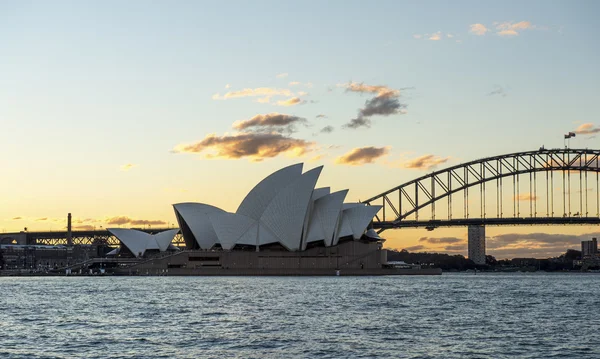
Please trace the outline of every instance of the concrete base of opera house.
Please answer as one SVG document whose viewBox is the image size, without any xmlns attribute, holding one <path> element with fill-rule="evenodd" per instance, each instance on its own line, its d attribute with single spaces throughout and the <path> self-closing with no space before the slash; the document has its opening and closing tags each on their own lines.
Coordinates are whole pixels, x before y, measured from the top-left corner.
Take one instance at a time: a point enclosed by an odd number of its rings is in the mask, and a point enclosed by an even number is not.
<svg viewBox="0 0 600 359">
<path fill-rule="evenodd" d="M 329 276 L 335 275 L 348 276 L 373 275 L 440 275 L 442 270 L 435 268 L 422 269 L 412 268 L 394 268 L 387 265 L 387 250 L 383 249 L 381 242 L 348 241 L 332 247 L 315 247 L 299 252 L 277 251 L 223 251 L 189 250 L 158 258 L 149 259 L 140 263 L 128 267 L 115 269 L 114 274 L 129 275 L 214 276 Z"/>
</svg>

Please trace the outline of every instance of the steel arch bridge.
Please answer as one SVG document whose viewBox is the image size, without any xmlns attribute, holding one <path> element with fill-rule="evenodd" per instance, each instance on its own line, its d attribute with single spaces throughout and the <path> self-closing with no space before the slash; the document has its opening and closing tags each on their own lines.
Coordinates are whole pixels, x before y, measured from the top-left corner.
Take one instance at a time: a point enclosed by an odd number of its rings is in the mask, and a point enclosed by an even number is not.
<svg viewBox="0 0 600 359">
<path fill-rule="evenodd" d="M 542 147 L 536 151 L 519 152 L 475 160 L 436 171 L 410 181 L 363 201 L 367 205 L 383 205 L 373 222 L 373 227 L 380 232 L 387 229 L 413 227 L 424 227 L 430 230 L 443 226 L 543 224 L 600 224 L 600 178 L 599 174 L 600 150 L 582 149 L 546 149 Z"/>
</svg>

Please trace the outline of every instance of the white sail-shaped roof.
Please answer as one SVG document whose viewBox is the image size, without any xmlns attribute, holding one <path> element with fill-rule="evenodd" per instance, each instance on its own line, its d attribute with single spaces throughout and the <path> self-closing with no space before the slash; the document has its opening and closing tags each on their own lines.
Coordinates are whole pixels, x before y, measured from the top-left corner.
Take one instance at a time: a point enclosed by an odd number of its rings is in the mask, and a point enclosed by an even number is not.
<svg viewBox="0 0 600 359">
<path fill-rule="evenodd" d="M 166 251 L 169 247 L 175 236 L 179 230 L 180 229 L 170 229 L 172 230 L 168 230 L 161 232 L 157 233 L 152 236 L 157 244 L 159 250 L 162 252 Z"/>
<path fill-rule="evenodd" d="M 323 167 L 321 166 L 306 172 L 279 192 L 267 206 L 261 218 L 261 222 L 267 226 L 278 239 L 283 246 L 292 251 L 300 250 L 302 235 L 302 230 L 313 190 Z"/>
<path fill-rule="evenodd" d="M 333 240 L 333 245 L 337 245 L 339 243 L 339 239 L 343 237 L 349 236 L 353 236 L 353 232 L 352 227 L 351 227 L 349 222 L 350 220 L 347 214 L 346 215 L 344 210 L 340 214 L 338 226 L 336 233 Z"/>
<path fill-rule="evenodd" d="M 144 232 L 136 230 L 130 229 L 113 228 L 109 228 L 108 231 L 118 239 L 124 245 L 128 248 L 135 257 L 143 256 L 146 250 L 149 243 L 150 235 Z"/>
<path fill-rule="evenodd" d="M 371 206 L 359 205 L 361 206 L 352 207 L 344 210 L 343 212 L 345 217 L 347 217 L 350 226 L 352 230 L 352 234 L 354 239 L 360 239 L 360 238 L 369 224 L 372 220 L 372 219 L 383 206 Z"/>
<path fill-rule="evenodd" d="M 322 187 L 320 188 L 316 188 L 313 190 L 312 197 L 311 196 L 312 201 L 315 201 L 320 198 L 329 194 L 330 194 L 330 187 Z"/>
<path fill-rule="evenodd" d="M 249 217 L 240 214 L 223 212 L 224 213 L 213 213 L 208 215 L 217 235 L 222 248 L 228 250 L 233 248 L 240 238 L 246 234 L 257 222 L 257 221 Z M 254 234 L 253 242 L 247 235 L 243 238 L 246 244 L 256 244 L 256 234 Z M 256 233 L 256 227 L 254 227 L 254 233 Z"/>
<path fill-rule="evenodd" d="M 326 246 L 331 246 L 333 242 L 333 238 L 338 224 L 338 220 L 343 202 L 349 190 L 343 190 L 322 197 L 315 201 L 308 232 L 307 243 L 323 240 Z"/>
<path fill-rule="evenodd" d="M 254 219 L 259 220 L 267 207 L 271 202 L 278 192 L 282 190 L 302 175 L 303 164 L 299 163 L 281 169 L 273 173 L 264 179 L 253 188 L 247 195 L 241 203 L 236 212 L 237 213 Z"/>
<path fill-rule="evenodd" d="M 169 247 L 174 237 L 180 229 L 173 229 L 161 232 L 153 235 L 142 231 L 132 229 L 108 228 L 107 230 L 119 240 L 124 245 L 128 248 L 135 257 L 143 256 L 146 250 L 156 249 L 162 252 L 166 251 Z"/>
<path fill-rule="evenodd" d="M 217 207 L 206 204 L 189 202 L 187 203 L 181 203 L 173 205 L 174 209 L 185 222 L 185 223 L 192 233 L 196 241 L 201 249 L 209 249 L 219 242 L 219 240 L 208 217 L 212 213 L 224 213 L 226 212 Z M 183 224 L 181 222 L 179 226 L 183 228 Z"/>
</svg>

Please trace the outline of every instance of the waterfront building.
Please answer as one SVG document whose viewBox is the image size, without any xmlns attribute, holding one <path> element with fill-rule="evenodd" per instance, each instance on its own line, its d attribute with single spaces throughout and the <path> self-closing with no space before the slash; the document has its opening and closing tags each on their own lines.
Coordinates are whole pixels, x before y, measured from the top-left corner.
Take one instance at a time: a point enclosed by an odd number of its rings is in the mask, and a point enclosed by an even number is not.
<svg viewBox="0 0 600 359">
<path fill-rule="evenodd" d="M 468 258 L 472 260 L 476 264 L 480 265 L 484 265 L 486 262 L 485 258 L 486 254 L 485 247 L 485 227 L 478 225 L 470 225 L 468 228 Z"/>
<path fill-rule="evenodd" d="M 111 228 L 106 229 L 119 240 L 124 248 L 136 258 L 142 257 L 148 251 L 166 252 L 172 246 L 171 243 L 179 229 L 173 229 L 154 234 L 150 234 L 145 232 L 133 229 Z M 113 254 L 122 253 L 118 251 Z"/>
<path fill-rule="evenodd" d="M 359 240 L 363 236 L 373 218 L 382 206 L 370 206 L 360 203 L 343 203 L 349 190 L 343 190 L 332 193 L 329 187 L 315 188 L 318 179 L 323 167 L 316 167 L 302 174 L 303 164 L 299 163 L 279 170 L 265 178 L 252 189 L 243 200 L 235 212 L 231 213 L 209 204 L 199 203 L 180 203 L 173 206 L 187 249 L 201 249 L 244 250 L 279 249 L 292 252 L 303 251 L 315 246 L 333 247 L 345 239 Z"/>
<path fill-rule="evenodd" d="M 590 241 L 583 241 L 581 242 L 581 246 L 582 258 L 592 258 L 598 256 L 598 249 L 597 238 L 592 238 L 592 240 Z"/>
</svg>

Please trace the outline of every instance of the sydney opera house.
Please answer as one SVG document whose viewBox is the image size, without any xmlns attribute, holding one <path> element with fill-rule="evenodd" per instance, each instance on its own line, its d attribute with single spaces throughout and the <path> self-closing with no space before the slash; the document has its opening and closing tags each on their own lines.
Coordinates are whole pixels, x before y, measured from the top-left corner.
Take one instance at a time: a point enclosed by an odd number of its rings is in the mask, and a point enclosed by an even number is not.
<svg viewBox="0 0 600 359">
<path fill-rule="evenodd" d="M 129 269 L 137 274 L 149 274 L 164 273 L 186 275 L 314 275 L 338 273 L 347 274 L 393 274 L 390 268 L 386 268 L 386 252 L 382 247 L 383 240 L 368 226 L 381 207 L 352 202 L 344 203 L 348 190 L 332 192 L 329 187 L 315 188 L 323 167 L 314 168 L 303 173 L 303 164 L 295 164 L 276 171 L 264 179 L 251 190 L 233 213 L 205 203 L 181 203 L 173 205 L 180 230 L 185 242 L 186 250 L 152 257 Z M 139 231 L 127 229 L 108 229 L 118 239 L 129 254 L 141 258 L 149 251 L 166 252 L 177 230 L 172 230 L 152 235 Z"/>
</svg>

